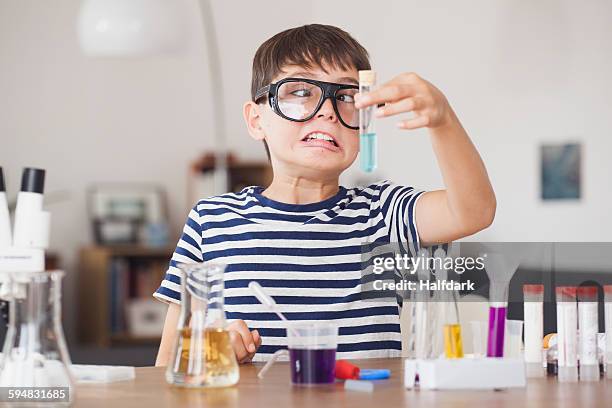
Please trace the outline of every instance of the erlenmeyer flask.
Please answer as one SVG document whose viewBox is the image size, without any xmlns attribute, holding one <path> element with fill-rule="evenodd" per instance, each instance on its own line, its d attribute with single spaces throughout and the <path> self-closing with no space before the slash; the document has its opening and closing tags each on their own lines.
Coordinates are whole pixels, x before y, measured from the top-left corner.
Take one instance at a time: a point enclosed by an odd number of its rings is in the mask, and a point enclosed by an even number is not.
<svg viewBox="0 0 612 408">
<path fill-rule="evenodd" d="M 71 363 L 66 345 L 61 322 L 61 282 L 64 272 L 60 271 L 51 271 L 47 272 L 26 272 L 3 274 L 0 284 L 3 300 L 9 300 L 9 324 L 3 348 L 3 357 L 0 363 L 0 387 L 35 387 L 40 390 L 44 387 L 51 387 L 55 389 L 63 389 L 63 397 L 49 389 L 45 389 L 44 395 L 49 396 L 51 401 L 57 404 L 70 404 L 74 398 L 74 382 L 69 369 Z"/>
<path fill-rule="evenodd" d="M 178 267 L 182 271 L 181 286 L 181 311 L 177 327 L 177 334 L 171 359 L 166 371 L 166 379 L 171 384 L 186 387 L 222 387 L 237 384 L 239 377 L 239 370 L 236 358 L 231 344 L 229 332 L 225 328 L 224 300 L 223 295 L 225 266 L 220 264 L 204 263 L 182 264 Z"/>
</svg>

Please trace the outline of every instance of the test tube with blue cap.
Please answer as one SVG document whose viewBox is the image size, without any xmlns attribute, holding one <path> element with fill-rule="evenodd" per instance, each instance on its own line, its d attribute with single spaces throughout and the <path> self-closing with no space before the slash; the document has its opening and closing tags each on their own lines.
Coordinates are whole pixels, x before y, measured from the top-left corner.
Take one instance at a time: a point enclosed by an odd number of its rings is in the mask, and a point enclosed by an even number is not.
<svg viewBox="0 0 612 408">
<path fill-rule="evenodd" d="M 366 172 L 373 172 L 377 167 L 377 139 L 374 124 L 374 111 L 377 105 L 372 105 L 359 110 L 359 125 L 360 147 L 360 168 Z M 370 92 L 374 88 L 376 81 L 376 73 L 372 70 L 359 70 L 359 94 Z"/>
</svg>

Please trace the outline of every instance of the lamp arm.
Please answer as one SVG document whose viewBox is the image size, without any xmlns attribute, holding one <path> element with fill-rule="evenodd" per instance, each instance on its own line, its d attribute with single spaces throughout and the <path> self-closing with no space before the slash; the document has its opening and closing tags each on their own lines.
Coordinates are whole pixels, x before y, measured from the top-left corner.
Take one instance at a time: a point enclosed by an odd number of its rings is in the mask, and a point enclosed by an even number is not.
<svg viewBox="0 0 612 408">
<path fill-rule="evenodd" d="M 226 192 L 228 188 L 227 153 L 227 132 L 225 124 L 225 96 L 223 92 L 221 62 L 216 30 L 210 0 L 198 0 L 205 38 L 208 55 L 208 65 L 211 79 L 212 113 L 213 129 L 218 150 L 220 154 L 215 155 L 215 173 L 214 180 L 216 193 L 220 194 Z"/>
</svg>

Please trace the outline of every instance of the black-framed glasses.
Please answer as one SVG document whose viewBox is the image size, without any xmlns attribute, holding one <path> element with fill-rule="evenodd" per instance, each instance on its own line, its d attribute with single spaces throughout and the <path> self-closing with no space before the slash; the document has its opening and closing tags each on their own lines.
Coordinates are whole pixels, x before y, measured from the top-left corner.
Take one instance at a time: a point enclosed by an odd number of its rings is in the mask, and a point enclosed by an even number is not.
<svg viewBox="0 0 612 408">
<path fill-rule="evenodd" d="M 359 89 L 357 85 L 340 84 L 301 78 L 286 78 L 261 88 L 255 95 L 254 102 L 259 101 L 262 97 L 267 96 L 270 105 L 275 113 L 288 120 L 298 122 L 304 122 L 313 119 L 327 98 L 331 99 L 334 110 L 341 123 L 346 127 L 355 130 L 359 129 L 359 111 L 355 107 L 355 95 Z"/>
</svg>

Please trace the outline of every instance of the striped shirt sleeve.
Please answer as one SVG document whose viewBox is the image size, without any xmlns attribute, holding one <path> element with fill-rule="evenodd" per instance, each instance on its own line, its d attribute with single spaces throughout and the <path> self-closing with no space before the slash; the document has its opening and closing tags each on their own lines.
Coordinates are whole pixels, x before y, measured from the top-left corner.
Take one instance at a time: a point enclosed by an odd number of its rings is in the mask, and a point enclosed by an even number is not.
<svg viewBox="0 0 612 408">
<path fill-rule="evenodd" d="M 202 249 L 201 245 L 202 241 L 202 228 L 197 204 L 190 212 L 188 216 L 180 238 L 176 248 L 169 263 L 169 267 L 159 287 L 153 295 L 156 298 L 166 303 L 180 303 L 180 294 L 181 272 L 177 265 L 181 263 L 192 263 L 203 262 Z"/>
<path fill-rule="evenodd" d="M 420 247 L 420 240 L 416 223 L 416 204 L 418 200 L 424 192 L 411 187 L 395 184 L 385 179 L 379 186 L 379 201 L 380 209 L 386 225 L 389 231 L 390 242 L 396 242 L 404 244 L 406 249 L 412 256 L 416 256 Z"/>
</svg>

